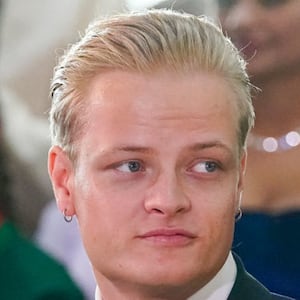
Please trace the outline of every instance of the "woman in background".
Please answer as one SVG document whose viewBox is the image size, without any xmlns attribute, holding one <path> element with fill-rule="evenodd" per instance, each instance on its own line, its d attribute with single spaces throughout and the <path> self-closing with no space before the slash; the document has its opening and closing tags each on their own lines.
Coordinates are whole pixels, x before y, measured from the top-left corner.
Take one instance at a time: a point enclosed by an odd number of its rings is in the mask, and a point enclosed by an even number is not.
<svg viewBox="0 0 300 300">
<path fill-rule="evenodd" d="M 248 160 L 245 187 L 243 197 L 243 217 L 237 224 L 235 237 L 234 250 L 242 257 L 247 269 L 270 289 L 300 299 L 300 157 L 300 0 L 219 0 L 221 22 L 224 30 L 241 50 L 248 61 L 248 71 L 252 79 L 252 83 L 260 89 L 254 100 L 256 115 L 256 123 L 248 142 Z"/>
</svg>

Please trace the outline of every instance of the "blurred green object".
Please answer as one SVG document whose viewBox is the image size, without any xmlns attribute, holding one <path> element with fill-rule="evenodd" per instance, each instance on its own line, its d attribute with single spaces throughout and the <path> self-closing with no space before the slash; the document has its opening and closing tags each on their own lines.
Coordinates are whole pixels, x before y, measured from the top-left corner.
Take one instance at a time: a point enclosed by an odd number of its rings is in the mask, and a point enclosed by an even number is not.
<svg viewBox="0 0 300 300">
<path fill-rule="evenodd" d="M 61 299 L 70 300 L 80 300 L 84 299 L 82 294 L 78 288 L 73 282 L 63 267 L 36 247 L 32 242 L 28 240 L 20 234 L 15 226 L 10 222 L 5 221 L 0 228 L 0 280 L 1 284 L 0 293 L 0 299 L 7 300 L 28 300 L 53 299 L 57 300 Z"/>
</svg>

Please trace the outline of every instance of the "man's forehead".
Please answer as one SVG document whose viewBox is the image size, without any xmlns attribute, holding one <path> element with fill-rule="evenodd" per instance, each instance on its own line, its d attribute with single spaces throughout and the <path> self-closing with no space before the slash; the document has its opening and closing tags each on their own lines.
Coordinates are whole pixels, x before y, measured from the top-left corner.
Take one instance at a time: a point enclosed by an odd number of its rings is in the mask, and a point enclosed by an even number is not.
<svg viewBox="0 0 300 300">
<path fill-rule="evenodd" d="M 89 81 L 85 90 L 85 98 L 89 98 L 91 100 L 103 100 L 116 101 L 123 98 L 128 94 L 139 95 L 145 90 L 154 94 L 159 94 L 163 93 L 169 96 L 177 96 L 183 86 L 187 88 L 183 91 L 187 97 L 193 96 L 196 94 L 204 98 L 208 92 L 223 96 L 219 98 L 236 98 L 234 90 L 223 75 L 215 72 L 200 70 L 192 72 L 181 72 L 171 71 L 167 69 L 159 69 L 149 73 L 146 73 L 133 71 L 111 70 L 97 74 Z"/>
</svg>

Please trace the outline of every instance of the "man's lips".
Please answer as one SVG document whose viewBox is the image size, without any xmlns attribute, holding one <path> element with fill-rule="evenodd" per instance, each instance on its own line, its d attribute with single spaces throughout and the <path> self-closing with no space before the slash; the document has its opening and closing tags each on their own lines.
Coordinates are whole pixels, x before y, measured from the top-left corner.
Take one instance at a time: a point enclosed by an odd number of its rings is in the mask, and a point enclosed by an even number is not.
<svg viewBox="0 0 300 300">
<path fill-rule="evenodd" d="M 149 231 L 137 236 L 137 238 L 146 241 L 156 244 L 159 244 L 167 246 L 182 246 L 192 242 L 197 236 L 191 232 L 183 229 L 168 229 L 164 228 L 162 229 L 157 229 Z"/>
</svg>

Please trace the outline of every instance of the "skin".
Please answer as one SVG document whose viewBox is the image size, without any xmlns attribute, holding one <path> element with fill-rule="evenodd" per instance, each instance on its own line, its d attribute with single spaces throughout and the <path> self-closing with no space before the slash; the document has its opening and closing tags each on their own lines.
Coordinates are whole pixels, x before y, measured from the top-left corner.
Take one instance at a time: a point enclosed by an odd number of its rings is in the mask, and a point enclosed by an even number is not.
<svg viewBox="0 0 300 300">
<path fill-rule="evenodd" d="M 116 71 L 111 71 L 95 77 L 90 84 L 85 100 L 87 121 L 83 136 L 78 136 L 77 159 L 75 166 L 58 146 L 51 147 L 49 157 L 49 171 L 60 210 L 67 209 L 68 214 L 77 216 L 83 240 L 104 299 L 185 299 L 210 281 L 224 263 L 230 251 L 234 226 L 234 217 L 238 209 L 246 154 L 239 152 L 237 133 L 237 111 L 234 94 L 222 77 L 204 72 L 182 75 L 161 71 L 146 75 Z"/>
<path fill-rule="evenodd" d="M 256 135 L 279 137 L 293 130 L 300 128 L 300 37 L 298 33 L 300 29 L 300 0 L 233 0 L 234 5 L 220 10 L 220 17 L 223 28 L 239 48 L 248 45 L 243 51 L 249 63 L 248 68 L 252 82 L 262 90 L 256 95 L 253 102 L 256 115 L 255 126 L 252 132 Z M 243 209 L 247 210 L 278 214 L 300 209 L 300 174 L 299 170 L 300 160 L 300 146 L 287 151 L 272 153 L 267 153 L 248 148 L 248 163 L 243 196 Z M 273 5 L 266 6 L 272 1 Z"/>
</svg>

